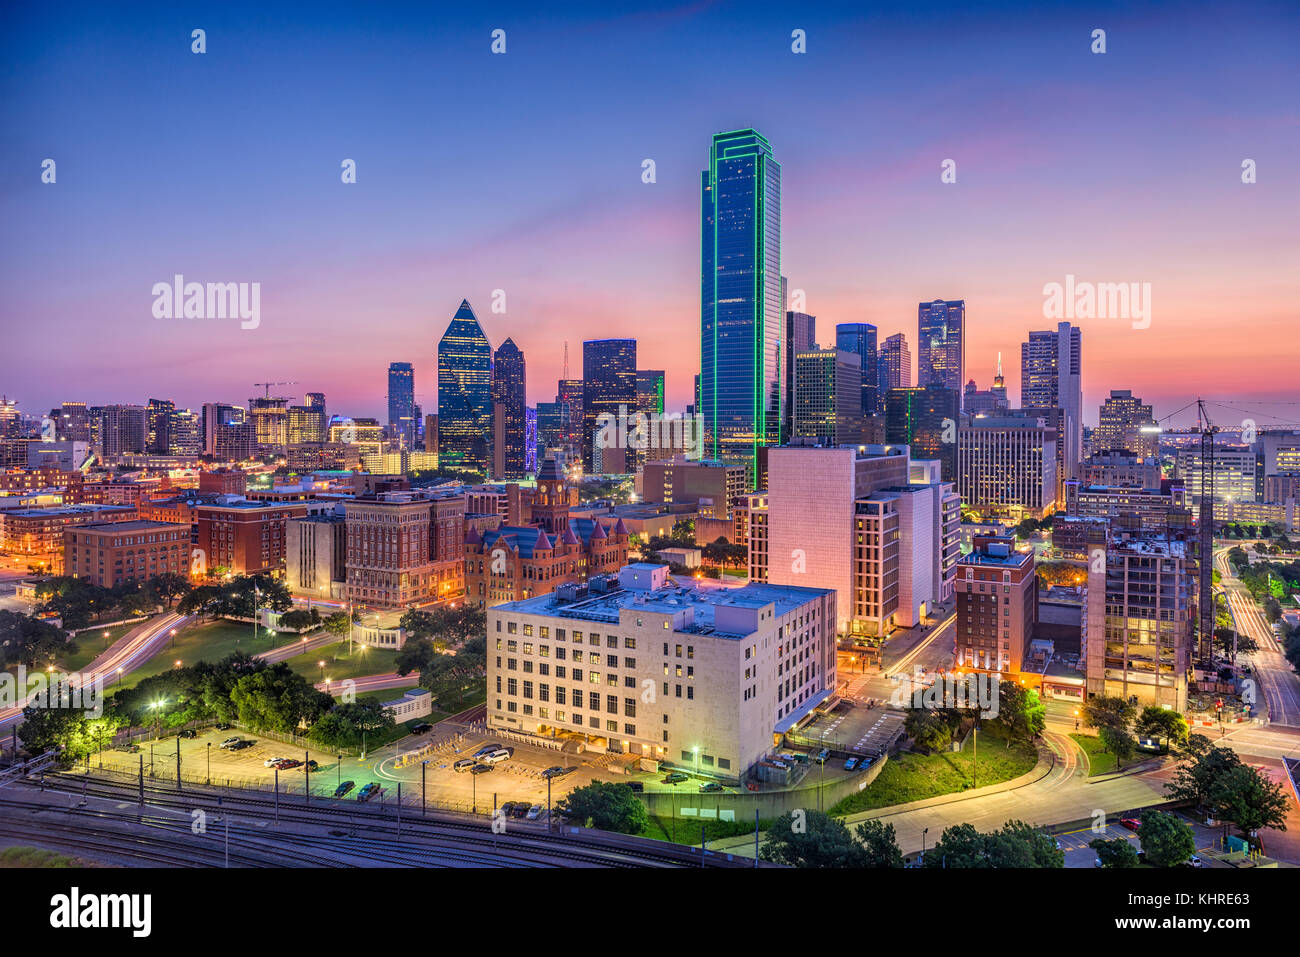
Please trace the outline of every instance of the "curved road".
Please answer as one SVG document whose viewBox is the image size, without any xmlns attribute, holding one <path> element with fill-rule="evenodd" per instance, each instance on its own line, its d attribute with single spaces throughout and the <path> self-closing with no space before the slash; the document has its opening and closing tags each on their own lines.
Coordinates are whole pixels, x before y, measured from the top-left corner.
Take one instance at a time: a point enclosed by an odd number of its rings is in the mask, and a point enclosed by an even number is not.
<svg viewBox="0 0 1300 957">
<path fill-rule="evenodd" d="M 117 641 L 105 652 L 91 662 L 81 673 L 90 680 L 102 678 L 106 692 L 119 674 L 127 674 L 138 668 L 159 652 L 169 639 L 171 630 L 180 628 L 190 621 L 190 617 L 168 612 L 137 626 Z M 27 698 L 23 705 L 0 709 L 0 728 L 8 728 L 20 721 Z"/>
</svg>

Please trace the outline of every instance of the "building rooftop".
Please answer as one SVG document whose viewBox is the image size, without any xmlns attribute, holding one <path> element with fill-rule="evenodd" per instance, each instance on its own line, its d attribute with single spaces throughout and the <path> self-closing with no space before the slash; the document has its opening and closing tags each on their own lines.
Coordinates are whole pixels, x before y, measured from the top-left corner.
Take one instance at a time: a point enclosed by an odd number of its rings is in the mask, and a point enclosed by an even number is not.
<svg viewBox="0 0 1300 957">
<path fill-rule="evenodd" d="M 829 593 L 828 589 L 753 583 L 737 588 L 686 586 L 669 579 L 669 585 L 653 589 L 618 587 L 602 592 L 589 592 L 586 597 L 570 600 L 557 592 L 496 606 L 496 610 L 618 625 L 622 609 L 673 615 L 686 611 L 691 611 L 690 622 L 674 631 L 739 639 L 751 634 L 720 630 L 716 623 L 718 609 L 734 608 L 757 609 L 773 604 L 776 615 L 780 616 Z M 624 570 L 647 571 L 664 568 L 659 565 L 641 563 L 625 566 Z"/>
<path fill-rule="evenodd" d="M 136 532 L 173 530 L 178 531 L 188 538 L 189 532 L 189 525 L 167 522 L 159 522 L 144 520 L 136 520 L 116 523 L 95 523 L 77 527 L 74 531 L 81 532 L 100 532 L 110 534 L 116 534 Z"/>
</svg>

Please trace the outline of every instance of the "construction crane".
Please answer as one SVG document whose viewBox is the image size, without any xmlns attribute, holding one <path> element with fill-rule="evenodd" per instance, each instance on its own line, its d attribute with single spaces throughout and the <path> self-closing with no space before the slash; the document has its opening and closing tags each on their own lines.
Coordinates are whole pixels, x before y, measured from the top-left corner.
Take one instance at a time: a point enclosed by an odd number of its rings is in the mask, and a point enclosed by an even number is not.
<svg viewBox="0 0 1300 957">
<path fill-rule="evenodd" d="M 264 382 L 252 383 L 256 387 L 264 387 L 265 391 L 264 398 L 269 399 L 269 391 L 270 387 L 275 386 L 299 384 L 297 382 L 291 381 L 282 381 L 278 382 Z"/>
<path fill-rule="evenodd" d="M 1201 661 L 1212 660 L 1214 629 L 1216 616 L 1212 589 L 1213 563 L 1214 486 L 1214 463 L 1215 436 L 1219 429 L 1212 422 L 1203 399 L 1197 398 L 1198 429 L 1201 437 L 1201 452 L 1200 497 L 1198 517 L 1199 561 L 1198 573 L 1199 633 L 1198 651 Z"/>
</svg>

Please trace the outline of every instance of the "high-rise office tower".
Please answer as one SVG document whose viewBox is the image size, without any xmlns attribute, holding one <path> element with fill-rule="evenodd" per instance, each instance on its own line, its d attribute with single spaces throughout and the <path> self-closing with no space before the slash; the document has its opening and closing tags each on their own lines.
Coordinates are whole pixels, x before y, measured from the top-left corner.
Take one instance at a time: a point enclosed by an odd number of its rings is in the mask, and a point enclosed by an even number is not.
<svg viewBox="0 0 1300 957">
<path fill-rule="evenodd" d="M 786 421 L 783 434 L 787 437 L 793 436 L 796 356 L 801 353 L 814 351 L 817 347 L 815 332 L 815 316 L 804 313 L 786 310 L 785 315 L 785 341 Z"/>
<path fill-rule="evenodd" d="M 57 429 L 57 435 L 61 440 L 91 442 L 91 423 L 86 402 L 62 402 L 60 408 L 60 412 Z"/>
<path fill-rule="evenodd" d="M 665 410 L 664 394 L 665 390 L 665 374 L 663 370 L 637 370 L 637 410 L 647 415 L 663 415 Z"/>
<path fill-rule="evenodd" d="M 170 421 L 168 454 L 183 456 L 200 454 L 203 452 L 200 416 L 191 410 L 186 409 L 175 411 Z"/>
<path fill-rule="evenodd" d="M 494 471 L 494 478 L 512 480 L 523 479 L 526 475 L 526 375 L 524 354 L 508 337 L 496 351 L 493 369 L 492 397 L 495 408 L 500 412 L 500 422 L 494 422 L 496 445 L 493 458 L 498 467 Z"/>
<path fill-rule="evenodd" d="M 1001 416 L 981 416 L 965 420 L 958 430 L 956 483 L 964 504 L 987 516 L 1006 516 L 1018 521 L 1027 517 L 1042 518 L 1050 514 L 1057 502 L 1056 443 L 1057 431 L 1042 418 L 1025 415 L 1006 414 Z"/>
<path fill-rule="evenodd" d="M 130 453 L 140 453 L 146 451 L 147 427 L 147 415 L 145 407 L 130 405 L 110 405 L 102 408 L 101 415 L 100 440 L 104 456 L 112 456 Z"/>
<path fill-rule="evenodd" d="M 704 418 L 705 456 L 747 466 L 753 483 L 758 475 L 758 448 L 781 444 L 785 399 L 784 305 L 781 300 L 781 170 L 766 139 L 752 129 L 715 134 L 710 151 L 709 168 L 702 173 L 701 206 L 702 248 L 700 412 Z"/>
<path fill-rule="evenodd" d="M 1077 479 L 1082 443 L 1081 337 L 1079 328 L 1067 322 L 1060 322 L 1056 331 L 1030 331 L 1028 341 L 1022 344 L 1022 409 L 1061 409 L 1057 453 L 1062 481 Z"/>
<path fill-rule="evenodd" d="M 1092 434 L 1092 447 L 1094 454 L 1122 450 L 1128 450 L 1144 458 L 1155 456 L 1158 452 L 1158 434 L 1152 414 L 1152 406 L 1144 403 L 1129 390 L 1112 390 L 1099 409 L 1099 424 Z M 1143 427 L 1147 427 L 1148 431 L 1143 433 Z"/>
<path fill-rule="evenodd" d="M 938 385 L 961 392 L 964 382 L 964 300 L 950 301 L 936 300 L 918 305 L 918 375 L 917 382 L 918 386 Z"/>
<path fill-rule="evenodd" d="M 322 392 L 309 392 L 305 394 L 306 406 L 324 412 L 326 409 L 326 405 L 325 394 Z"/>
<path fill-rule="evenodd" d="M 282 454 L 287 451 L 288 437 L 289 400 L 284 397 L 264 397 L 250 397 L 248 411 L 248 419 L 253 428 L 255 451 L 257 455 L 269 455 Z"/>
<path fill-rule="evenodd" d="M 794 410 L 793 437 L 818 439 L 823 445 L 859 444 L 864 440 L 864 422 L 861 410 L 861 378 L 860 355 L 837 349 L 802 351 L 795 356 L 796 369 L 795 388 L 792 405 Z"/>
<path fill-rule="evenodd" d="M 414 448 L 418 420 L 415 413 L 414 388 L 414 372 L 412 364 L 408 362 L 391 362 L 388 371 L 388 393 L 387 397 L 388 427 L 390 434 L 400 442 L 402 448 L 409 449 Z"/>
<path fill-rule="evenodd" d="M 175 410 L 174 401 L 150 398 L 146 406 L 146 451 L 155 454 L 165 455 L 169 453 L 171 420 Z"/>
<path fill-rule="evenodd" d="M 959 399 L 956 391 L 939 385 L 892 389 L 885 395 L 885 442 L 892 445 L 908 445 L 913 458 L 920 460 L 938 460 L 941 464 L 941 476 L 944 481 L 954 481 L 956 474 L 956 438 L 960 420 Z"/>
<path fill-rule="evenodd" d="M 836 326 L 836 348 L 859 356 L 861 367 L 861 407 L 863 415 L 874 415 L 880 411 L 878 399 L 879 389 L 879 379 L 877 345 L 877 330 L 874 325 L 866 323 L 841 323 Z"/>
<path fill-rule="evenodd" d="M 462 301 L 438 345 L 438 413 L 439 417 L 438 446 L 441 465 L 486 471 L 490 460 L 489 442 L 492 435 L 492 348 L 467 300 Z"/>
<path fill-rule="evenodd" d="M 590 473 L 599 466 L 596 446 L 598 420 L 602 415 L 631 417 L 635 413 L 637 404 L 636 343 L 634 339 L 586 340 L 583 345 L 583 427 L 582 444 L 584 469 Z M 631 430 L 630 422 L 625 428 Z"/>
<path fill-rule="evenodd" d="M 569 435 L 567 443 L 568 449 L 568 460 L 573 461 L 581 461 L 583 445 L 582 441 L 583 423 L 583 401 L 584 385 L 581 379 L 566 379 L 558 380 L 556 402 L 568 405 Z"/>
<path fill-rule="evenodd" d="M 878 362 L 878 379 L 879 383 L 878 404 L 882 402 L 885 394 L 889 389 L 900 388 L 907 388 L 911 386 L 911 355 L 905 335 L 898 333 L 887 338 L 881 347 Z"/>
</svg>

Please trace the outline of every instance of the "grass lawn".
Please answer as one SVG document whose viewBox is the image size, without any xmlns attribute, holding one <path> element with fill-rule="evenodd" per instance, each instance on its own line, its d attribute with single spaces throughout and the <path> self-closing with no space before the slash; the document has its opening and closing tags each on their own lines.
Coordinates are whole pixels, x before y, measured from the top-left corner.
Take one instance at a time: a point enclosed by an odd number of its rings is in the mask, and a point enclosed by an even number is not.
<svg viewBox="0 0 1300 957">
<path fill-rule="evenodd" d="M 754 831 L 754 824 L 753 820 L 725 822 L 717 820 L 678 818 L 674 821 L 669 818 L 663 818 L 651 815 L 647 825 L 637 836 L 688 845 L 700 845 L 702 830 L 706 831 L 710 842 L 717 839 L 745 834 L 752 835 Z M 765 831 L 773 822 L 769 820 L 762 820 L 759 825 L 761 831 Z"/>
<path fill-rule="evenodd" d="M 148 661 L 136 670 L 123 676 L 120 685 L 114 680 L 105 689 L 110 692 L 120 687 L 133 687 L 145 678 L 160 674 L 173 668 L 178 659 L 187 667 L 204 660 L 211 663 L 221 660 L 238 650 L 251 654 L 266 650 L 270 647 L 270 640 L 265 631 L 260 629 L 258 641 L 252 642 L 252 624 L 222 620 L 189 625 L 177 631 L 174 645 L 169 641 Z"/>
<path fill-rule="evenodd" d="M 830 815 L 837 816 L 886 807 L 961 791 L 971 787 L 972 771 L 975 764 L 973 742 L 968 741 L 964 752 L 939 752 L 928 755 L 905 753 L 889 760 L 875 780 L 865 789 L 844 799 L 830 809 Z M 977 786 L 982 787 L 1012 779 L 1032 770 L 1037 761 L 1037 752 L 1031 744 L 1019 743 L 1007 748 L 1005 739 L 991 728 L 979 734 Z"/>
<path fill-rule="evenodd" d="M 0 850 L 0 867 L 7 868 L 67 868 L 88 866 L 87 862 L 43 849 L 24 846 L 16 846 Z"/>
<path fill-rule="evenodd" d="M 335 681 L 394 672 L 397 652 L 386 649 L 368 648 L 355 642 L 351 654 L 348 653 L 347 640 L 324 646 L 306 655 L 299 655 L 284 662 L 294 671 L 313 683 L 329 678 Z M 317 663 L 322 661 L 326 664 L 323 670 Z"/>
<path fill-rule="evenodd" d="M 446 716 L 454 715 L 484 703 L 487 697 L 486 684 L 486 677 L 480 681 L 475 681 L 458 695 L 445 695 L 434 700 L 435 712 L 439 712 Z"/>
<path fill-rule="evenodd" d="M 1116 756 L 1112 753 L 1102 751 L 1103 745 L 1098 736 L 1071 732 L 1070 736 L 1087 754 L 1090 768 L 1089 777 L 1112 772 L 1117 769 Z"/>
<path fill-rule="evenodd" d="M 58 667 L 68 671 L 78 671 L 83 669 L 115 642 L 133 629 L 145 623 L 143 620 L 134 624 L 119 625 L 104 629 L 99 628 L 81 633 L 74 640 L 78 650 L 74 653 L 63 653 L 56 659 Z M 105 630 L 110 634 L 107 641 L 102 637 Z"/>
</svg>

